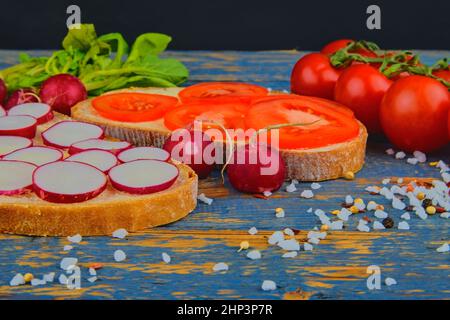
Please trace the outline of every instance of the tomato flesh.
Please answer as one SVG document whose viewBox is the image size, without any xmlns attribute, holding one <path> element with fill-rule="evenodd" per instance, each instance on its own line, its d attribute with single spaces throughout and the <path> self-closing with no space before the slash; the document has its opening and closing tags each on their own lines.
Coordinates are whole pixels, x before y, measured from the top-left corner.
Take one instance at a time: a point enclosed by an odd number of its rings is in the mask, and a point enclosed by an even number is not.
<svg viewBox="0 0 450 320">
<path fill-rule="evenodd" d="M 323 147 L 329 145 L 344 142 L 356 137 L 359 133 L 360 128 L 358 123 L 351 113 L 341 111 L 345 109 L 335 109 L 336 104 L 331 102 L 327 104 L 323 99 L 318 103 L 308 97 L 298 96 L 291 96 L 291 98 L 282 97 L 279 99 L 261 99 L 252 104 L 247 114 L 245 123 L 247 128 L 260 129 L 280 124 L 297 123 L 311 124 L 310 125 L 300 126 L 290 126 L 279 129 L 279 148 L 284 149 L 307 149 Z M 269 140 L 271 139 L 269 130 Z"/>
<path fill-rule="evenodd" d="M 345 48 L 349 43 L 353 41 L 354 40 L 348 39 L 338 39 L 340 40 L 336 40 L 329 43 L 322 48 L 320 52 L 323 54 L 331 55 L 341 49 Z"/>
<path fill-rule="evenodd" d="M 108 94 L 94 98 L 92 101 L 93 108 L 102 116 L 108 119 L 126 122 L 139 122 L 152 121 L 161 118 L 167 111 L 179 103 L 177 98 L 163 95 L 139 93 L 116 93 L 114 94 Z"/>
<path fill-rule="evenodd" d="M 202 83 L 190 86 L 180 91 L 179 96 L 182 102 L 185 103 L 205 101 L 218 101 L 227 102 L 238 101 L 244 103 L 250 103 L 255 98 L 266 96 L 269 92 L 266 88 L 256 85 L 243 83 L 227 82 L 209 82 L 205 83 Z"/>
</svg>

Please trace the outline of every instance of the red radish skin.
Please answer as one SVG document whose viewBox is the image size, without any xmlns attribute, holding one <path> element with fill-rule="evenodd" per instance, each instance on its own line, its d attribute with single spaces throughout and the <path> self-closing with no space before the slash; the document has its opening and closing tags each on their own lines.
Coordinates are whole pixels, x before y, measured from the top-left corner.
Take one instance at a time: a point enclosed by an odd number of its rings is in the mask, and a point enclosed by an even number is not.
<svg viewBox="0 0 450 320">
<path fill-rule="evenodd" d="M 60 74 L 51 77 L 44 81 L 41 87 L 40 93 L 40 97 L 43 102 L 48 104 L 56 111 L 70 116 L 70 110 L 75 104 L 86 99 L 87 99 L 87 92 L 85 87 L 81 81 L 76 77 L 69 74 Z"/>
<path fill-rule="evenodd" d="M 158 192 L 167 189 L 173 185 L 177 179 L 179 174 L 179 169 L 174 165 L 167 162 L 156 160 L 137 160 L 121 164 L 113 168 L 109 171 L 109 175 L 111 183 L 117 190 L 134 194 L 148 194 Z"/>
<path fill-rule="evenodd" d="M 17 105 L 25 103 L 40 102 L 38 97 L 34 90 L 26 88 L 27 89 L 18 89 L 11 93 L 4 106 L 6 110 L 8 110 Z"/>
<path fill-rule="evenodd" d="M 137 160 L 153 160 L 168 161 L 170 158 L 170 153 L 165 150 L 160 148 L 152 147 L 134 147 L 120 152 L 117 156 L 119 160 L 123 163 L 132 161 Z"/>
<path fill-rule="evenodd" d="M 8 111 L 8 115 L 26 115 L 31 116 L 37 119 L 37 125 L 43 124 L 53 119 L 54 115 L 50 106 L 46 104 L 42 103 L 24 103 L 26 104 L 21 104 L 13 107 Z"/>
<path fill-rule="evenodd" d="M 7 88 L 5 83 L 1 78 L 0 81 L 0 106 L 5 101 L 7 94 Z"/>
<path fill-rule="evenodd" d="M 105 150 L 111 152 L 116 155 L 119 153 L 132 147 L 131 143 L 124 141 L 109 141 L 101 139 L 88 139 L 73 144 L 70 146 L 68 152 L 72 155 L 83 151 L 90 150 Z"/>
<path fill-rule="evenodd" d="M 104 132 L 102 128 L 98 126 L 91 124 L 83 122 L 75 121 L 62 121 L 55 124 L 43 132 L 42 132 L 41 136 L 44 144 L 48 146 L 64 149 L 69 148 L 72 144 L 89 139 L 102 139 L 104 136 Z"/>
<path fill-rule="evenodd" d="M 28 116 L 5 116 L 0 118 L 0 136 L 19 136 L 31 139 L 35 137 L 36 133 L 37 121 L 35 118 Z"/>
<path fill-rule="evenodd" d="M 25 148 L 14 151 L 8 154 L 3 157 L 4 160 L 13 160 L 26 162 L 31 163 L 37 166 L 40 166 L 52 162 L 62 160 L 64 156 L 63 152 L 58 149 L 48 147 L 36 146 L 34 147 Z"/>
<path fill-rule="evenodd" d="M 0 117 L 6 116 L 6 111 L 0 104 Z"/>
<path fill-rule="evenodd" d="M 37 196 L 46 201 L 54 203 L 75 203 L 84 202 L 94 198 L 101 194 L 105 189 L 107 185 L 107 178 L 105 174 L 96 168 L 90 165 L 82 163 L 69 161 L 57 161 L 41 166 L 34 171 L 33 176 L 33 189 Z"/>
<path fill-rule="evenodd" d="M 67 161 L 72 161 L 79 162 L 91 165 L 95 167 L 105 173 L 106 173 L 113 167 L 119 164 L 117 157 L 112 153 L 108 151 L 104 150 L 88 150 L 76 154 L 69 157 L 64 160 Z"/>
<path fill-rule="evenodd" d="M 33 141 L 31 139 L 17 136 L 0 136 L 0 158 L 8 154 L 17 150 L 30 147 L 33 145 Z"/>
<path fill-rule="evenodd" d="M 228 177 L 231 184 L 238 191 L 246 193 L 262 193 L 266 191 L 272 192 L 278 190 L 283 184 L 285 176 L 285 165 L 283 160 L 277 149 L 264 145 L 251 145 L 247 144 L 245 147 L 236 149 L 234 153 L 234 162 L 229 164 L 227 168 Z M 259 156 L 260 148 L 270 148 L 262 152 L 267 155 L 271 161 L 278 161 L 278 170 L 273 175 L 266 175 L 262 174 L 261 169 L 270 167 L 273 162 L 269 163 L 261 161 L 261 157 Z M 250 159 L 257 159 L 256 163 L 252 164 L 250 163 Z M 246 160 L 239 162 L 235 160 L 240 158 Z"/>
<path fill-rule="evenodd" d="M 14 161 L 0 160 L 0 195 L 12 196 L 22 194 L 28 191 L 32 184 L 32 175 L 37 167 L 30 163 L 19 161 Z"/>
<path fill-rule="evenodd" d="M 175 138 L 176 131 L 166 140 L 163 149 L 170 153 L 171 158 L 184 163 L 191 167 L 196 173 L 200 179 L 207 178 L 214 168 L 214 163 L 206 163 L 203 155 L 206 148 L 213 143 L 207 135 L 200 131 L 189 130 L 189 136 L 184 139 L 180 135 L 179 140 Z M 196 163 L 195 159 L 201 156 L 201 163 Z M 174 150 L 175 146 L 178 148 Z M 179 149 L 180 152 L 175 151 Z M 211 155 L 214 156 L 215 152 Z M 179 130 L 185 130 L 184 128 Z"/>
</svg>

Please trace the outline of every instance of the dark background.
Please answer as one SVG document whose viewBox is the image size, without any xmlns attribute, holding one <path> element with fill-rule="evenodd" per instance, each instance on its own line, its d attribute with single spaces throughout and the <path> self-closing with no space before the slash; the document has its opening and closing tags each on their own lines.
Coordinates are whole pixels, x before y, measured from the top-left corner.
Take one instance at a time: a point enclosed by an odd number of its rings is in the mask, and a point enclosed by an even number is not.
<svg viewBox="0 0 450 320">
<path fill-rule="evenodd" d="M 170 49 L 207 49 L 252 50 L 289 49 L 318 50 L 324 43 L 337 38 L 365 39 L 375 41 L 384 48 L 397 49 L 450 49 L 450 0 L 425 0 L 418 2 L 410 0 L 337 0 L 333 1 L 315 0 L 274 0 L 270 1 L 236 0 L 186 0 L 182 1 L 166 0 L 114 0 L 104 1 L 85 0 L 79 1 L 53 0 L 1 0 L 0 15 L 0 49 L 49 49 L 58 48 L 66 32 L 67 6 L 71 4 L 80 5 L 82 13 L 82 22 L 94 23 L 99 34 L 118 31 L 130 42 L 140 33 L 149 32 L 160 32 L 170 34 L 174 39 Z M 382 9 L 382 30 L 368 30 L 366 26 L 366 7 L 371 4 L 378 4 Z"/>
</svg>

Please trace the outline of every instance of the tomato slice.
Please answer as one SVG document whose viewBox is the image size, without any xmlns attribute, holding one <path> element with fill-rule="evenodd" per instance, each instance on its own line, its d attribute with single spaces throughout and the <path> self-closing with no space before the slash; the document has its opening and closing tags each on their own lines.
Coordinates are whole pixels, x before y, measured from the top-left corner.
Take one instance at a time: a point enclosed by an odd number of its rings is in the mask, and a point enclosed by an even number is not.
<svg viewBox="0 0 450 320">
<path fill-rule="evenodd" d="M 139 122 L 152 121 L 161 118 L 170 109 L 178 103 L 178 99 L 174 97 L 154 94 L 136 93 L 126 92 L 128 93 L 122 93 L 108 94 L 94 98 L 92 101 L 93 108 L 102 116 L 108 119 L 127 122 Z"/>
<path fill-rule="evenodd" d="M 177 107 L 166 113 L 164 117 L 164 123 L 167 128 L 171 130 L 175 130 L 181 128 L 185 128 L 193 124 L 194 121 L 203 121 L 202 126 L 203 129 L 214 128 L 221 128 L 221 126 L 227 129 L 231 129 L 244 128 L 245 123 L 244 118 L 248 105 L 241 103 L 221 103 L 211 104 L 203 102 L 198 102 L 196 103 L 184 104 Z"/>
<path fill-rule="evenodd" d="M 198 102 L 201 100 L 219 100 L 226 102 L 238 101 L 244 103 L 250 103 L 255 98 L 266 96 L 269 92 L 266 88 L 256 85 L 243 83 L 231 82 L 209 82 L 205 83 L 202 83 L 190 86 L 180 91 L 179 96 L 183 103 Z"/>
<path fill-rule="evenodd" d="M 284 149 L 307 149 L 323 147 L 329 145 L 344 142 L 356 137 L 359 133 L 359 124 L 351 112 L 347 111 L 345 107 L 341 106 L 337 107 L 338 104 L 324 99 L 319 99 L 308 97 L 291 95 L 288 97 L 284 96 L 273 97 L 265 99 L 261 99 L 252 104 L 247 114 L 245 123 L 247 128 L 260 129 L 279 124 L 296 123 L 311 123 L 311 125 L 301 126 L 292 126 L 279 129 L 279 148 Z M 270 131 L 269 132 L 268 142 L 271 142 Z"/>
</svg>

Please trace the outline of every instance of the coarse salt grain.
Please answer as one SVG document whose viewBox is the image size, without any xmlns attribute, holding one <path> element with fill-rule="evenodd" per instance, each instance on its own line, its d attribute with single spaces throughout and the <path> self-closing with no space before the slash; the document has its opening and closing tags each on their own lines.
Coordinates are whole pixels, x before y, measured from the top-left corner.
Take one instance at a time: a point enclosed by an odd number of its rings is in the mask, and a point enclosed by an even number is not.
<svg viewBox="0 0 450 320">
<path fill-rule="evenodd" d="M 444 244 L 437 248 L 436 251 L 440 253 L 448 252 L 450 249 L 450 247 L 448 243 L 444 243 Z"/>
<path fill-rule="evenodd" d="M 380 222 L 379 221 L 375 221 L 373 224 L 373 229 L 376 230 L 381 230 L 385 229 L 384 225 Z"/>
<path fill-rule="evenodd" d="M 67 238 L 69 242 L 76 243 L 80 243 L 82 240 L 82 236 L 79 234 L 77 234 L 73 236 L 68 236 Z"/>
<path fill-rule="evenodd" d="M 68 258 L 63 258 L 60 263 L 60 268 L 64 270 L 68 270 L 72 268 L 78 263 L 78 259 L 77 258 L 67 257 Z"/>
<path fill-rule="evenodd" d="M 58 279 L 59 283 L 65 285 L 69 284 L 68 283 L 68 279 L 66 275 L 62 274 L 61 274 Z"/>
<path fill-rule="evenodd" d="M 313 245 L 312 245 L 309 243 L 304 243 L 303 247 L 305 251 L 312 251 L 313 249 Z"/>
<path fill-rule="evenodd" d="M 284 250 L 291 251 L 299 251 L 300 249 L 300 245 L 297 240 L 293 239 L 288 239 L 290 240 L 282 240 L 278 242 L 278 246 Z"/>
<path fill-rule="evenodd" d="M 397 284 L 396 280 L 390 277 L 389 277 L 385 279 L 385 284 L 388 286 L 395 285 Z"/>
<path fill-rule="evenodd" d="M 309 199 L 309 198 L 313 198 L 314 197 L 314 193 L 310 190 L 304 190 L 300 195 L 301 197 Z"/>
<path fill-rule="evenodd" d="M 367 208 L 367 210 L 371 211 L 376 209 L 377 205 L 376 202 L 372 201 L 369 201 L 366 208 Z"/>
<path fill-rule="evenodd" d="M 405 213 L 401 215 L 401 218 L 405 220 L 410 220 L 410 218 L 411 218 L 409 213 L 407 212 L 405 212 Z"/>
<path fill-rule="evenodd" d="M 69 245 L 65 245 L 63 249 L 65 251 L 69 251 L 73 249 L 73 246 Z"/>
<path fill-rule="evenodd" d="M 402 210 L 406 208 L 405 202 L 404 204 L 400 199 L 396 198 L 398 197 L 393 197 L 392 201 L 392 205 L 394 209 L 397 209 Z"/>
<path fill-rule="evenodd" d="M 316 238 L 310 238 L 309 240 L 308 238 L 308 243 L 314 244 L 316 245 L 320 243 L 320 239 Z"/>
<path fill-rule="evenodd" d="M 376 218 L 383 219 L 388 217 L 388 215 L 385 211 L 381 210 L 376 210 L 374 214 Z"/>
<path fill-rule="evenodd" d="M 197 196 L 197 198 L 198 200 L 208 205 L 211 205 L 213 203 L 213 199 L 208 197 L 203 193 L 202 193 Z"/>
<path fill-rule="evenodd" d="M 425 220 L 429 217 L 428 216 L 425 210 L 422 206 L 418 206 L 414 208 L 415 210 L 416 215 L 417 215 L 420 219 Z"/>
<path fill-rule="evenodd" d="M 296 191 L 297 189 L 295 185 L 296 184 L 291 183 L 290 184 L 286 186 L 286 192 L 291 193 Z"/>
<path fill-rule="evenodd" d="M 216 272 L 225 271 L 229 270 L 229 268 L 227 264 L 222 262 L 218 263 L 213 266 L 213 271 Z"/>
<path fill-rule="evenodd" d="M 359 220 L 358 227 L 357 225 L 357 230 L 361 232 L 370 232 L 370 229 L 368 225 L 367 226 L 367 221 L 363 220 Z"/>
<path fill-rule="evenodd" d="M 400 151 L 401 152 L 397 152 L 395 155 L 396 160 L 397 159 L 401 159 L 405 158 L 406 154 L 404 152 Z"/>
<path fill-rule="evenodd" d="M 283 218 L 285 217 L 285 213 L 284 209 L 280 208 L 277 208 L 275 216 L 277 217 L 275 218 Z"/>
<path fill-rule="evenodd" d="M 263 194 L 265 197 L 270 197 L 272 194 L 272 192 L 268 191 L 264 191 Z"/>
<path fill-rule="evenodd" d="M 296 251 L 289 251 L 291 252 L 287 252 L 282 255 L 282 258 L 293 258 L 297 256 L 298 254 L 298 252 Z"/>
<path fill-rule="evenodd" d="M 416 159 L 420 162 L 423 163 L 427 161 L 427 159 L 426 154 L 420 151 L 414 151 L 413 154 Z"/>
<path fill-rule="evenodd" d="M 126 229 L 121 228 L 119 229 L 118 229 L 113 232 L 112 237 L 116 238 L 123 239 L 128 235 L 128 233 Z"/>
<path fill-rule="evenodd" d="M 409 224 L 405 221 L 401 221 L 398 225 L 398 229 L 401 230 L 409 230 L 410 228 Z"/>
<path fill-rule="evenodd" d="M 415 165 L 419 162 L 419 160 L 415 158 L 408 158 L 406 161 L 408 164 Z"/>
<path fill-rule="evenodd" d="M 45 285 L 46 283 L 46 281 L 41 279 L 39 279 L 35 278 L 31 280 L 31 285 L 34 286 Z"/>
<path fill-rule="evenodd" d="M 448 219 L 450 216 L 450 212 L 445 212 L 441 214 L 440 217 L 446 219 Z"/>
<path fill-rule="evenodd" d="M 293 230 L 289 228 L 285 228 L 283 231 L 286 235 L 290 236 L 294 236 L 295 234 Z"/>
<path fill-rule="evenodd" d="M 312 238 L 325 239 L 327 235 L 327 233 L 326 232 L 310 231 L 309 233 L 308 231 L 307 237 L 308 239 Z"/>
<path fill-rule="evenodd" d="M 284 240 L 284 234 L 280 231 L 276 231 L 269 237 L 268 242 L 269 244 L 274 245 L 283 240 Z"/>
<path fill-rule="evenodd" d="M 171 258 L 170 255 L 166 254 L 168 253 L 163 252 L 162 254 L 162 258 L 163 262 L 166 262 L 164 263 L 169 264 L 171 262 Z"/>
<path fill-rule="evenodd" d="M 93 268 L 89 268 L 89 270 L 88 270 L 90 275 L 93 276 L 97 275 L 97 271 Z"/>
<path fill-rule="evenodd" d="M 390 182 L 390 178 L 386 178 L 382 180 L 382 184 L 385 185 L 389 184 Z"/>
<path fill-rule="evenodd" d="M 43 279 L 46 282 L 53 282 L 55 277 L 55 272 L 51 272 L 47 274 L 44 274 Z"/>
<path fill-rule="evenodd" d="M 274 281 L 270 280 L 264 280 L 261 286 L 262 290 L 267 291 L 271 291 L 276 290 L 276 283 Z"/>
<path fill-rule="evenodd" d="M 258 233 L 258 231 L 256 227 L 251 227 L 248 231 L 248 232 L 250 235 L 254 235 Z"/>
<path fill-rule="evenodd" d="M 337 216 L 340 220 L 347 221 L 348 221 L 348 218 L 353 214 L 350 211 L 345 208 L 342 208 L 340 212 L 337 215 Z"/>
<path fill-rule="evenodd" d="M 442 178 L 445 183 L 449 183 L 450 181 L 450 174 L 446 172 L 443 172 L 441 176 L 442 176 Z"/>
<path fill-rule="evenodd" d="M 315 182 L 311 184 L 311 188 L 312 190 L 316 190 L 321 188 L 321 185 L 319 183 L 315 183 Z"/>
<path fill-rule="evenodd" d="M 125 260 L 126 259 L 126 255 L 124 251 L 120 250 L 116 250 L 114 253 L 114 259 L 116 262 L 120 262 Z"/>
<path fill-rule="evenodd" d="M 353 204 L 353 200 L 354 201 L 352 196 L 348 195 L 345 197 L 345 203 L 348 204 Z"/>
<path fill-rule="evenodd" d="M 22 285 L 26 283 L 24 278 L 22 274 L 18 273 L 10 280 L 10 286 L 17 286 Z"/>
<path fill-rule="evenodd" d="M 252 250 L 248 252 L 246 256 L 250 259 L 253 260 L 261 259 L 261 254 L 259 250 Z"/>
<path fill-rule="evenodd" d="M 307 213 L 312 213 L 313 209 L 312 208 L 308 208 L 310 209 L 307 209 Z"/>
<path fill-rule="evenodd" d="M 394 155 L 395 153 L 395 151 L 391 148 L 387 149 L 386 148 L 385 153 L 389 155 Z"/>
<path fill-rule="evenodd" d="M 93 282 L 97 281 L 97 277 L 95 276 L 91 276 L 93 277 L 89 277 L 88 280 L 90 283 L 95 283 Z"/>
<path fill-rule="evenodd" d="M 341 230 L 343 227 L 343 221 L 333 221 L 329 226 L 331 230 Z"/>
<path fill-rule="evenodd" d="M 365 188 L 365 190 L 371 193 L 375 193 L 378 194 L 380 192 L 380 188 L 376 186 L 369 186 Z"/>
</svg>

